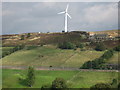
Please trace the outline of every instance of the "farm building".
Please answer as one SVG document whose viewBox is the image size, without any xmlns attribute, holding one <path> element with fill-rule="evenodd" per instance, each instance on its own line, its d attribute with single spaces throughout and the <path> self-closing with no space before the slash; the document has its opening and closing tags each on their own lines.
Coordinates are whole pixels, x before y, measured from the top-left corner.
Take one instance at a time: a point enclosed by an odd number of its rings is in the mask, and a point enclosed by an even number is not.
<svg viewBox="0 0 120 90">
<path fill-rule="evenodd" d="M 89 34 L 89 38 L 90 40 L 101 41 L 111 40 L 115 40 L 115 37 L 112 36 L 107 34 Z"/>
</svg>

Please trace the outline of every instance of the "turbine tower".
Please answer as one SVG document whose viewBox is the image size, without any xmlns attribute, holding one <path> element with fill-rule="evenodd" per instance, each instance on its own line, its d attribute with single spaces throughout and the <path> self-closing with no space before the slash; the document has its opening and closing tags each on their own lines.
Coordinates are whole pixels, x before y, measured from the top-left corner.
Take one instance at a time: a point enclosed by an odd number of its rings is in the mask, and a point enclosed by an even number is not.
<svg viewBox="0 0 120 90">
<path fill-rule="evenodd" d="M 71 20 L 71 16 L 68 14 L 68 10 L 69 4 L 67 4 L 66 10 L 62 12 L 58 13 L 59 14 L 65 14 L 65 27 L 64 28 L 66 33 L 68 31 L 67 28 L 68 30 L 67 26 L 68 20 L 67 22 L 68 17 L 67 19 L 68 16 Z"/>
</svg>

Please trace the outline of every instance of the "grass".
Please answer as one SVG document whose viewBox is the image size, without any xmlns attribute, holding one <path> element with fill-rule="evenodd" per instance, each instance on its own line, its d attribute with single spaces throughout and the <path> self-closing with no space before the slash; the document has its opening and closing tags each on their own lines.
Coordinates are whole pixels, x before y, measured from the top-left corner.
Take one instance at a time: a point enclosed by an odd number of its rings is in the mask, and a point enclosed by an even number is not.
<svg viewBox="0 0 120 90">
<path fill-rule="evenodd" d="M 57 49 L 54 47 L 46 46 L 42 46 L 44 47 L 40 47 L 29 50 L 24 50 L 26 49 L 18 51 L 7 56 L 2 59 L 2 64 L 4 65 L 21 66 L 31 66 L 29 65 L 38 66 L 46 66 L 50 67 L 48 66 L 59 67 L 79 67 L 85 62 L 91 60 L 95 60 L 93 59 L 100 57 L 103 53 L 104 52 L 90 51 L 86 50 L 88 51 L 72 50 L 65 50 Z"/>
<path fill-rule="evenodd" d="M 0 47 L 0 49 L 1 53 L 0 54 L 2 54 L 7 53 L 12 49 L 15 47 Z"/>
<path fill-rule="evenodd" d="M 2 52 L 6 52 L 11 50 L 11 49 L 15 47 L 0 47 L 0 49 Z"/>
<path fill-rule="evenodd" d="M 13 48 L 14 47 L 0 47 L 0 50 L 5 51 L 7 51 Z"/>
<path fill-rule="evenodd" d="M 109 59 L 108 63 L 113 64 L 118 64 L 119 57 L 119 53 L 117 52 L 115 52 L 113 56 L 111 56 L 113 57 Z"/>
<path fill-rule="evenodd" d="M 33 87 L 34 88 L 39 88 L 43 85 L 49 84 L 50 86 L 52 82 L 56 77 L 59 77 L 64 78 L 67 82 L 68 87 L 73 88 L 88 88 L 97 83 L 111 83 L 112 81 L 112 79 L 116 78 L 117 80 L 118 74 L 117 72 L 99 72 L 91 71 L 93 72 L 87 71 L 35 71 L 36 79 L 35 83 Z M 20 84 L 18 79 L 20 76 L 24 76 L 24 78 L 27 73 L 27 71 L 25 70 L 17 70 L 3 69 L 3 88 L 26 88 L 26 86 Z"/>
</svg>

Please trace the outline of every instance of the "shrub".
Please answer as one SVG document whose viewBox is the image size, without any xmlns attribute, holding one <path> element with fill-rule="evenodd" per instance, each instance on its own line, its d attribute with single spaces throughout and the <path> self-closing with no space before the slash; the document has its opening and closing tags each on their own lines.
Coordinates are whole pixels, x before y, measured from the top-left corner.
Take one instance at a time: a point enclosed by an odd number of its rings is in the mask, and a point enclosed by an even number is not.
<svg viewBox="0 0 120 90">
<path fill-rule="evenodd" d="M 52 83 L 52 88 L 59 88 L 57 89 L 62 88 L 67 88 L 66 81 L 62 78 L 56 78 Z"/>
<path fill-rule="evenodd" d="M 27 35 L 27 37 L 28 39 L 31 35 L 29 32 Z"/>
<path fill-rule="evenodd" d="M 110 90 L 111 86 L 111 85 L 104 83 L 99 83 L 95 85 L 90 88 L 90 90 Z"/>
<path fill-rule="evenodd" d="M 104 51 L 105 49 L 105 45 L 101 43 L 98 43 L 96 47 L 95 48 L 96 51 Z"/>
<path fill-rule="evenodd" d="M 21 40 L 24 40 L 25 38 L 25 36 L 23 35 L 21 35 Z"/>
<path fill-rule="evenodd" d="M 62 49 L 74 49 L 75 47 L 75 45 L 70 42 L 62 42 L 64 43 L 59 43 L 58 47 Z"/>
<path fill-rule="evenodd" d="M 51 89 L 51 85 L 47 84 L 49 85 L 43 85 L 41 88 L 41 90 L 47 90 L 45 89 L 50 90 Z"/>
<path fill-rule="evenodd" d="M 75 45 L 77 46 L 75 47 L 79 48 L 83 48 L 85 46 L 81 43 L 79 43 Z"/>
<path fill-rule="evenodd" d="M 120 45 L 119 45 L 113 49 L 116 51 L 120 51 Z"/>
<path fill-rule="evenodd" d="M 19 81 L 19 83 L 24 86 L 27 86 L 27 80 L 25 76 L 21 75 L 19 75 L 19 79 L 18 77 Z"/>
<path fill-rule="evenodd" d="M 86 62 L 85 62 L 81 68 L 83 69 L 87 69 L 92 68 L 92 61 L 88 61 Z"/>
<path fill-rule="evenodd" d="M 116 88 L 117 86 L 117 79 L 113 79 L 111 84 L 112 88 Z"/>
<path fill-rule="evenodd" d="M 109 50 L 105 52 L 102 56 L 102 58 L 107 59 L 111 58 L 113 55 L 113 50 Z"/>
</svg>

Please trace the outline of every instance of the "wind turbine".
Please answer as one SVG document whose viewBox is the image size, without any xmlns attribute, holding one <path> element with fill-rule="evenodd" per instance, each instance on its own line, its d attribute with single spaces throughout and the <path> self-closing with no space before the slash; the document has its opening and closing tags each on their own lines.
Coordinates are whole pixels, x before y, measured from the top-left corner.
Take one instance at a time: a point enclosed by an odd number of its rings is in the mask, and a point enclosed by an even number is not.
<svg viewBox="0 0 120 90">
<path fill-rule="evenodd" d="M 68 31 L 67 28 L 68 30 L 67 25 L 68 22 L 67 19 L 68 16 L 71 20 L 71 17 L 68 13 L 68 9 L 69 5 L 68 3 L 66 8 L 65 11 L 58 13 L 59 14 L 65 14 L 65 27 L 64 28 L 66 33 Z"/>
</svg>

